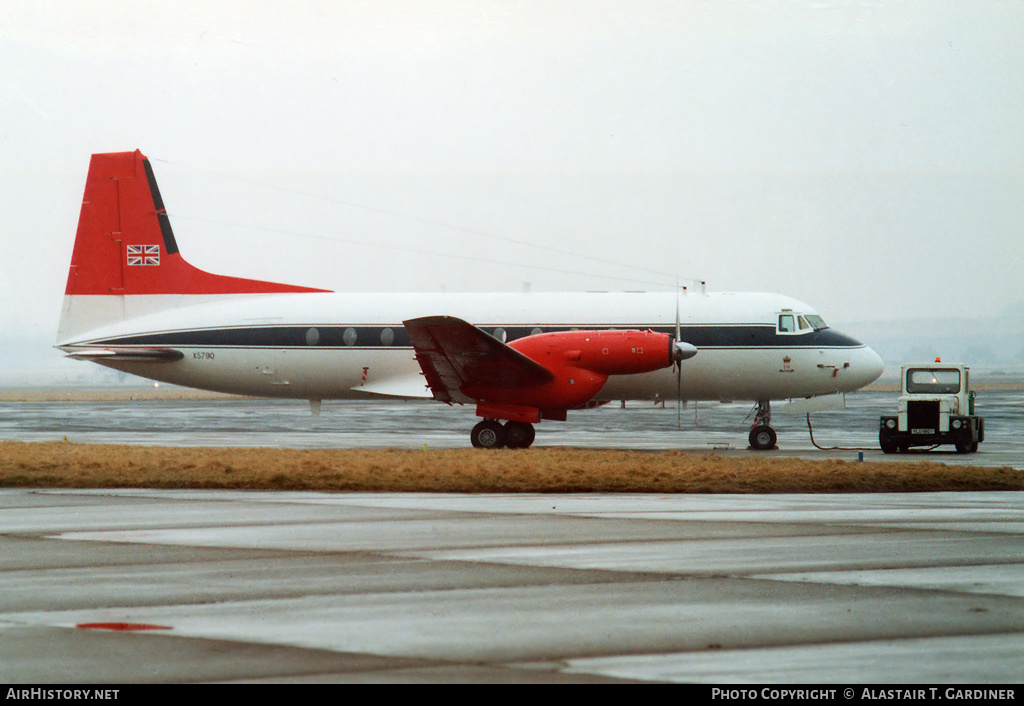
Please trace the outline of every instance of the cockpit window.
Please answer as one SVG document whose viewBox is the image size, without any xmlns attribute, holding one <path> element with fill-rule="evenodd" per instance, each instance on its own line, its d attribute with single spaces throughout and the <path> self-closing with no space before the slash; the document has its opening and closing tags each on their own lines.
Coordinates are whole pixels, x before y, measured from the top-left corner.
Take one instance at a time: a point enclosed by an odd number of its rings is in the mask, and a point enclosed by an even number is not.
<svg viewBox="0 0 1024 706">
<path fill-rule="evenodd" d="M 816 331 L 828 328 L 828 326 L 820 316 L 812 314 L 809 314 L 804 317 L 807 321 Z"/>
<path fill-rule="evenodd" d="M 912 393 L 956 394 L 960 392 L 960 370 L 920 368 L 912 368 L 907 373 L 907 392 Z"/>
<path fill-rule="evenodd" d="M 802 314 L 785 309 L 778 315 L 778 333 L 783 334 L 795 334 L 799 335 L 808 334 L 814 331 L 819 331 L 828 327 L 820 316 L 813 314 Z"/>
</svg>

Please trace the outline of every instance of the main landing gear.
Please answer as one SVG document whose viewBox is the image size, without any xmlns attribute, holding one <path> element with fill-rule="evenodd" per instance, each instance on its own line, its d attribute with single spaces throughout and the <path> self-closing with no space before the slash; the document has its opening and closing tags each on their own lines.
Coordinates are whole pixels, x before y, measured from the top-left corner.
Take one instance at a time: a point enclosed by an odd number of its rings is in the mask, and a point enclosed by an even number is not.
<svg viewBox="0 0 1024 706">
<path fill-rule="evenodd" d="M 504 448 L 528 448 L 533 442 L 535 438 L 535 430 L 533 425 L 529 423 L 510 421 L 503 425 L 496 420 L 486 419 L 475 426 L 471 432 L 471 442 L 474 447 L 491 449 Z"/>
<path fill-rule="evenodd" d="M 749 442 L 751 447 L 755 450 L 769 450 L 775 448 L 777 437 L 776 433 L 770 426 L 771 413 L 770 408 L 770 401 L 758 401 L 754 424 L 749 435 Z"/>
<path fill-rule="evenodd" d="M 525 422 L 509 421 L 503 424 L 496 419 L 484 419 L 473 428 L 470 435 L 472 444 L 474 448 L 497 449 L 501 448 L 522 449 L 530 447 L 535 439 L 535 425 Z M 754 423 L 749 434 L 749 442 L 752 449 L 762 451 L 776 448 L 777 435 L 770 425 L 771 417 L 770 401 L 757 401 Z"/>
</svg>

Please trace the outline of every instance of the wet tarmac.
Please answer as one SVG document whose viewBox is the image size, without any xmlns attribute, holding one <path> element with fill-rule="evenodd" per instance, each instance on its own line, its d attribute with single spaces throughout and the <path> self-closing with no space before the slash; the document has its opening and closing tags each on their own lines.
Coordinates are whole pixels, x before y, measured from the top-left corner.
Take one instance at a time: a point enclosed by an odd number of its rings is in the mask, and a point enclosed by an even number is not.
<svg viewBox="0 0 1024 706">
<path fill-rule="evenodd" d="M 0 490 L 0 683 L 115 684 L 225 682 L 355 683 L 528 682 L 611 682 L 881 684 L 1020 684 L 1024 670 L 1024 493 L 940 493 L 845 495 L 485 495 L 141 490 Z"/>
<path fill-rule="evenodd" d="M 478 682 L 609 682 L 881 684 L 1019 683 L 1024 674 L 1024 493 L 958 493 L 783 495 L 480 495 L 138 490 L 0 490 L 0 683 L 292 682 L 399 683 Z M 318 418 L 301 402 L 227 399 L 198 401 L 0 402 L 0 439 L 131 444 L 306 447 L 465 447 L 474 411 L 423 402 L 326 403 Z M 748 405 L 704 404 L 682 410 L 636 405 L 587 410 L 538 428 L 538 445 L 690 450 L 747 456 Z M 878 416 L 896 406 L 894 393 L 850 395 L 847 410 L 812 415 L 817 443 L 869 449 L 820 451 L 811 444 L 804 416 L 775 415 L 782 456 L 883 458 L 876 445 Z M 1024 468 L 1017 432 L 1024 413 L 1024 393 L 986 393 L 979 401 L 989 434 L 977 455 L 931 452 L 928 460 Z M 884 457 L 914 461 L 922 454 Z"/>
<path fill-rule="evenodd" d="M 0 402 L 0 439 L 27 441 L 69 440 L 81 443 L 109 443 L 180 446 L 256 446 L 310 448 L 456 448 L 469 446 L 468 431 L 478 420 L 472 407 L 452 406 L 426 401 L 323 402 L 322 415 L 313 417 L 305 401 L 254 399 L 94 402 Z M 878 417 L 895 411 L 898 394 L 889 392 L 863 392 L 846 396 L 847 409 L 812 414 L 813 440 L 828 451 L 814 447 L 805 415 L 784 415 L 782 404 L 775 404 L 772 423 L 778 434 L 778 449 L 768 455 L 855 459 L 863 452 L 865 460 L 929 460 L 1024 469 L 1024 391 L 988 392 L 979 393 L 978 410 L 986 419 L 986 440 L 975 454 L 960 455 L 949 445 L 927 453 L 886 456 L 877 448 Z M 754 408 L 746 403 L 691 403 L 683 409 L 632 402 L 623 408 L 616 404 L 570 413 L 568 422 L 546 422 L 538 425 L 535 445 L 596 448 L 673 449 L 749 454 L 747 436 Z"/>
</svg>

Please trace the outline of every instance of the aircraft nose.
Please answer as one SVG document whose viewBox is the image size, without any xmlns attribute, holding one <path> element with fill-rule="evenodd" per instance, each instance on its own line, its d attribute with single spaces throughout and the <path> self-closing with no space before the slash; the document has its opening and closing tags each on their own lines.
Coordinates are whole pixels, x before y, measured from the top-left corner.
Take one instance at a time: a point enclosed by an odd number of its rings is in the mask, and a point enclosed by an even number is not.
<svg viewBox="0 0 1024 706">
<path fill-rule="evenodd" d="M 863 387 L 878 379 L 884 371 L 884 363 L 880 356 L 870 347 L 866 346 L 862 349 L 860 349 L 852 362 L 853 372 L 857 379 L 858 383 L 858 387 Z"/>
</svg>

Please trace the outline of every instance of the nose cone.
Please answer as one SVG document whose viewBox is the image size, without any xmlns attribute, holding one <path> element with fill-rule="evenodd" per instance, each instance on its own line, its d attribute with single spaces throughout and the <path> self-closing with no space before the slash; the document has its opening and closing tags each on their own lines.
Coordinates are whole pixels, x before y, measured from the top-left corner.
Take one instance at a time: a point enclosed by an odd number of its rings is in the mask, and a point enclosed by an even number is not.
<svg viewBox="0 0 1024 706">
<path fill-rule="evenodd" d="M 856 385 L 855 390 L 863 387 L 878 379 L 884 370 L 884 364 L 880 356 L 868 346 L 856 350 L 851 360 L 850 378 Z"/>
<path fill-rule="evenodd" d="M 878 379 L 884 370 L 884 364 L 881 358 L 875 351 L 858 340 L 830 328 L 815 333 L 822 346 L 822 354 L 825 359 L 825 365 L 819 367 L 833 370 L 834 380 L 834 392 L 853 392 Z M 829 366 L 829 361 L 834 367 Z"/>
</svg>

